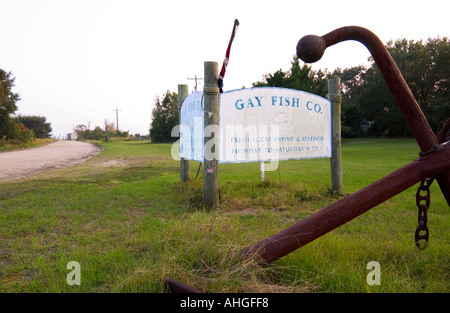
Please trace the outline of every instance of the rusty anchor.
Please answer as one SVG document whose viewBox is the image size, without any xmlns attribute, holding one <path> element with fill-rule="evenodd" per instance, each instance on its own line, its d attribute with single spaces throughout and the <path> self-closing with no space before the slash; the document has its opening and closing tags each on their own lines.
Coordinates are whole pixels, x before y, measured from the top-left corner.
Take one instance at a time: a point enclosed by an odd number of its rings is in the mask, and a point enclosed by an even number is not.
<svg viewBox="0 0 450 313">
<path fill-rule="evenodd" d="M 321 210 L 285 229 L 244 249 L 245 256 L 256 256 L 264 263 L 270 263 L 288 254 L 344 224 L 418 183 L 433 178 L 437 181 L 449 207 L 450 205 L 450 141 L 445 141 L 450 124 L 450 119 L 446 122 L 442 132 L 435 136 L 411 91 L 387 49 L 377 36 L 367 29 L 356 26 L 348 26 L 334 30 L 322 36 L 309 35 L 301 38 L 297 46 L 297 56 L 307 63 L 312 63 L 320 60 L 326 48 L 343 41 L 352 40 L 359 41 L 367 47 L 396 101 L 421 150 L 418 158 L 390 174 L 355 193 Z M 182 284 L 170 279 L 165 279 L 165 283 L 168 290 L 178 290 Z M 186 292 L 193 291 L 186 288 Z"/>
</svg>

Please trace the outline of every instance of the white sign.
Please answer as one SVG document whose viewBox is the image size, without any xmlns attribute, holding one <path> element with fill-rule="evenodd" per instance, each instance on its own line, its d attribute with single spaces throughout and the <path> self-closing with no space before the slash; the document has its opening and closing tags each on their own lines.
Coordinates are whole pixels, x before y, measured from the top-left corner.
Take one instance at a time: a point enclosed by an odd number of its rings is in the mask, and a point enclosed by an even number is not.
<svg viewBox="0 0 450 313">
<path fill-rule="evenodd" d="M 231 91 L 220 94 L 219 101 L 219 163 L 256 162 L 280 160 L 321 158 L 331 158 L 331 104 L 328 99 L 309 93 L 292 89 L 264 87 Z M 204 128 L 203 92 L 194 92 L 186 98 L 181 108 L 180 143 L 180 157 L 187 159 L 204 162 L 203 150 L 204 144 L 203 140 Z"/>
<path fill-rule="evenodd" d="M 203 103 L 203 92 L 193 92 L 183 102 L 180 112 L 181 116 L 180 121 L 181 121 L 180 130 L 180 157 L 186 159 L 204 162 L 203 151 L 204 118 Z"/>
<path fill-rule="evenodd" d="M 220 163 L 247 162 L 254 162 L 276 160 L 304 159 L 317 158 L 330 158 L 332 153 L 331 148 L 331 104 L 328 99 L 306 92 L 282 88 L 253 88 L 227 92 L 220 95 L 219 105 L 220 149 Z"/>
</svg>

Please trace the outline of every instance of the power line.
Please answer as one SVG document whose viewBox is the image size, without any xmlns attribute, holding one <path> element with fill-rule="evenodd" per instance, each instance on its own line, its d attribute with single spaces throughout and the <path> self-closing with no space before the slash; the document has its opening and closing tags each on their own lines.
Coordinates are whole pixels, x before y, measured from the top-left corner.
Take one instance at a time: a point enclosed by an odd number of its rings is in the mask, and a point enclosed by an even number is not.
<svg viewBox="0 0 450 313">
<path fill-rule="evenodd" d="M 195 91 L 197 91 L 198 81 L 198 80 L 202 80 L 204 78 L 198 78 L 196 74 L 194 78 L 189 78 L 189 77 L 186 79 L 191 80 L 195 80 Z"/>
<path fill-rule="evenodd" d="M 123 110 L 117 108 L 114 110 L 112 111 L 116 111 L 116 126 L 117 124 L 116 129 L 118 132 L 119 128 L 118 115 L 118 111 L 122 111 Z"/>
</svg>

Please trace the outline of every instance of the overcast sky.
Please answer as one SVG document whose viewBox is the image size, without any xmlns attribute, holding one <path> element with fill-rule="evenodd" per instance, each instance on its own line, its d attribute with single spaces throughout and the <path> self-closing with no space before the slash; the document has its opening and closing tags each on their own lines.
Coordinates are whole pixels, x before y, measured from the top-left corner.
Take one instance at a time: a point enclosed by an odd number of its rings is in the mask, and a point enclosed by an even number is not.
<svg viewBox="0 0 450 313">
<path fill-rule="evenodd" d="M 110 0 L 0 0 L 0 68 L 12 72 L 16 80 L 15 92 L 20 93 L 19 114 L 45 116 L 52 125 L 54 136 L 63 136 L 72 131 L 73 126 L 80 124 L 103 127 L 105 120 L 116 123 L 115 109 L 119 108 L 119 129 L 148 135 L 152 108 L 157 96 L 162 96 L 167 90 L 176 91 L 178 84 L 188 84 L 191 92 L 194 88 L 194 81 L 186 78 L 197 76 L 202 78 L 204 61 L 217 61 L 221 68 L 235 18 L 240 24 L 232 47 L 230 60 L 224 81 L 224 90 L 237 89 L 261 80 L 264 74 L 274 72 L 279 69 L 288 70 L 299 38 L 309 34 L 322 35 L 339 27 L 353 25 L 365 27 L 377 34 L 384 43 L 391 39 L 404 38 L 415 40 L 448 36 L 450 29 L 448 1 L 418 1 L 414 0 L 400 1 L 336 1 L 230 0 L 224 1 L 168 0 L 162 1 Z M 312 65 L 315 70 L 342 68 L 366 64 L 369 53 L 364 46 L 355 42 L 347 42 L 328 48 L 322 60 Z M 199 91 L 203 87 L 200 80 Z"/>
</svg>

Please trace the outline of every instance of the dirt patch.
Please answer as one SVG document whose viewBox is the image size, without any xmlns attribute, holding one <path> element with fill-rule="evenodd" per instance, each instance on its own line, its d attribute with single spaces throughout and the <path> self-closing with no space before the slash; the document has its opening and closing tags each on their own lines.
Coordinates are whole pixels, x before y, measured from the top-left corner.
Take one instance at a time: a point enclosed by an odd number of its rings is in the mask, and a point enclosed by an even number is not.
<svg viewBox="0 0 450 313">
<path fill-rule="evenodd" d="M 50 170 L 71 166 L 82 163 L 96 155 L 102 151 L 100 147 L 96 145 L 83 142 L 73 141 L 58 141 L 47 145 L 35 148 L 23 150 L 0 153 L 0 180 L 6 180 L 19 178 Z"/>
<path fill-rule="evenodd" d="M 100 163 L 100 166 L 107 167 L 123 167 L 127 165 L 128 163 L 128 161 L 123 159 L 119 159 L 117 160 L 108 160 L 102 163 Z"/>
</svg>

